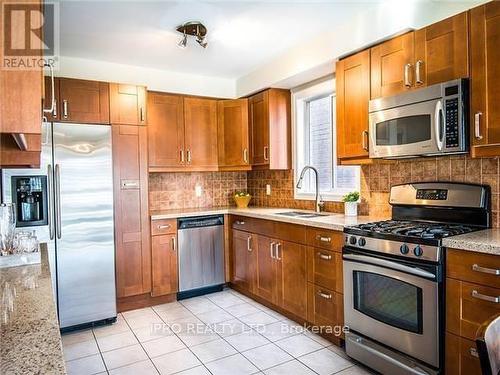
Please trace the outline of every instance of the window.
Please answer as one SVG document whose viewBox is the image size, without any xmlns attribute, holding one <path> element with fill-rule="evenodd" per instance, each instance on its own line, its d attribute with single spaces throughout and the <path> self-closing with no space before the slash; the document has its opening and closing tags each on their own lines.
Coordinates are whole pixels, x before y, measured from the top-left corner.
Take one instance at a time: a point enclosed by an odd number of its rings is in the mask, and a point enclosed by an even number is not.
<svg viewBox="0 0 500 375">
<path fill-rule="evenodd" d="M 294 146 L 295 186 L 304 166 L 309 165 L 315 167 L 319 173 L 319 188 L 323 201 L 339 201 L 344 194 L 354 190 L 359 191 L 360 187 L 360 168 L 356 166 L 338 166 L 336 155 L 335 95 L 333 91 L 334 79 L 329 79 L 293 92 L 294 128 Z M 306 172 L 301 190 L 295 187 L 295 199 L 315 199 L 315 180 L 313 172 Z"/>
</svg>

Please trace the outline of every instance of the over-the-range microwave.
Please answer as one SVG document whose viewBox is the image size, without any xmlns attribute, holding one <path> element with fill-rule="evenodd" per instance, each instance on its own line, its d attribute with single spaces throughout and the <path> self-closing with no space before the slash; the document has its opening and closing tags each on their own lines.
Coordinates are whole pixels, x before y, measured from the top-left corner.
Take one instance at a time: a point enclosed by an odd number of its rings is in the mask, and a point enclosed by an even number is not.
<svg viewBox="0 0 500 375">
<path fill-rule="evenodd" d="M 369 158 L 385 158 L 389 159 L 425 156 L 437 156 L 445 154 L 458 154 L 468 152 L 469 136 L 469 102 L 468 79 L 460 79 L 438 84 L 389 97 L 371 100 L 369 104 Z"/>
</svg>

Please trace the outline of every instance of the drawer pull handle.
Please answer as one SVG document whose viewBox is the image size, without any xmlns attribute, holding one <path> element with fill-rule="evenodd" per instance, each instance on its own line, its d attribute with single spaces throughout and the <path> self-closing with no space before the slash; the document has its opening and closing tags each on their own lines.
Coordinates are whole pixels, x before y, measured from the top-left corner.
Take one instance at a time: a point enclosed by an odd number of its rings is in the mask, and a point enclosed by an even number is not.
<svg viewBox="0 0 500 375">
<path fill-rule="evenodd" d="M 331 237 L 327 237 L 319 235 L 318 236 L 317 234 L 316 239 L 322 242 L 330 243 L 331 241 Z"/>
<path fill-rule="evenodd" d="M 320 259 L 325 260 L 331 260 L 332 258 L 332 256 L 327 254 L 324 254 L 320 252 L 318 252 L 317 255 L 318 255 Z"/>
<path fill-rule="evenodd" d="M 317 295 L 318 293 L 318 297 L 319 296 L 325 299 L 331 299 L 332 297 L 332 295 L 330 294 L 325 293 L 321 291 L 318 291 Z"/>
<path fill-rule="evenodd" d="M 479 358 L 479 355 L 476 348 L 475 347 L 471 347 L 469 350 L 470 355 L 474 357 Z"/>
<path fill-rule="evenodd" d="M 158 225 L 157 228 L 160 229 L 167 229 L 171 227 L 171 225 L 169 224 L 165 224 L 167 225 Z"/>
<path fill-rule="evenodd" d="M 237 225 L 245 225 L 245 221 L 235 221 L 234 223 Z"/>
<path fill-rule="evenodd" d="M 472 270 L 478 272 L 495 275 L 498 276 L 500 275 L 500 269 L 496 269 L 479 266 L 478 264 L 473 264 L 472 266 Z"/>
<path fill-rule="evenodd" d="M 252 252 L 251 241 L 252 241 L 252 237 L 250 236 L 248 236 L 247 239 L 247 250 L 248 252 Z"/>
<path fill-rule="evenodd" d="M 480 293 L 475 290 L 473 290 L 471 294 L 473 298 L 474 298 L 482 300 L 489 302 L 496 303 L 500 303 L 500 296 L 491 296 L 485 295 Z"/>
</svg>

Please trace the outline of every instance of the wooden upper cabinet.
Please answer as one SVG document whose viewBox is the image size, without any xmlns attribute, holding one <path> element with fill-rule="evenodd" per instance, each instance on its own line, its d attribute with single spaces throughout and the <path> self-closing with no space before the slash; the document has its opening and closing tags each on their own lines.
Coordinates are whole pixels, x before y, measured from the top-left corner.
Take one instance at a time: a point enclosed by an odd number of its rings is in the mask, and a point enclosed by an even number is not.
<svg viewBox="0 0 500 375">
<path fill-rule="evenodd" d="M 147 293 L 151 292 L 151 261 L 150 238 L 150 227 L 148 211 L 148 181 L 147 158 L 147 131 L 145 127 L 120 125 L 115 125 L 112 130 L 113 152 L 114 196 L 116 252 L 116 270 L 117 294 L 119 298 Z"/>
<path fill-rule="evenodd" d="M 36 68 L 24 69 L 25 68 L 0 69 L 0 133 L 12 133 L 41 134 L 42 110 L 43 84 L 43 74 L 42 69 L 37 62 Z M 13 22 L 9 27 L 5 27 L 2 22 L 2 27 L 8 28 L 11 33 L 11 38 L 24 41 L 26 30 L 23 22 Z M 32 17 L 37 17 L 31 19 L 32 25 L 43 25 L 42 12 L 31 12 Z M 30 39 L 30 47 L 39 51 L 43 51 L 42 41 L 36 37 Z M 42 1 L 35 0 L 30 2 L 42 10 Z M 36 56 L 30 57 L 30 60 L 43 57 L 41 52 Z M 3 42 L 1 42 L 2 52 L 3 58 Z"/>
<path fill-rule="evenodd" d="M 354 55 L 338 61 L 336 67 L 336 102 L 337 141 L 338 157 L 341 159 L 358 158 L 368 158 L 368 104 L 370 97 L 370 50 L 365 50 Z"/>
<path fill-rule="evenodd" d="M 249 127 L 248 99 L 238 99 L 236 100 L 222 100 L 218 101 L 218 113 L 217 117 L 218 125 L 218 142 L 219 170 L 250 170 Z"/>
<path fill-rule="evenodd" d="M 494 1 L 470 10 L 470 44 L 471 66 L 471 121 L 472 155 L 479 157 L 500 155 L 500 108 L 499 104 L 500 98 L 500 2 Z"/>
<path fill-rule="evenodd" d="M 184 166 L 184 120 L 183 97 L 178 95 L 174 95 L 155 92 L 148 92 L 148 119 L 149 163 L 149 169 L 151 172 L 158 171 L 167 171 L 178 170 Z"/>
<path fill-rule="evenodd" d="M 370 49 L 371 61 L 371 99 L 375 98 L 389 96 L 402 92 L 411 88 L 413 83 L 414 45 L 414 33 L 410 32 L 400 36 L 393 38 Z"/>
<path fill-rule="evenodd" d="M 188 167 L 192 170 L 217 170 L 218 164 L 217 116 L 217 101 L 213 99 L 186 97 L 184 99 L 184 126 L 185 148 L 185 160 Z"/>
<path fill-rule="evenodd" d="M 110 93 L 110 120 L 112 124 L 131 125 L 146 125 L 146 88 L 142 86 L 114 83 L 110 83 L 109 87 Z"/>
<path fill-rule="evenodd" d="M 468 12 L 464 12 L 428 26 L 415 32 L 415 68 L 414 83 L 415 87 L 427 86 L 460 78 L 465 78 L 469 76 L 468 55 Z"/>
<path fill-rule="evenodd" d="M 291 112 L 290 91 L 281 89 L 268 89 L 249 98 L 249 106 L 252 142 L 252 165 L 257 167 L 282 170 L 291 169 L 291 129 L 290 124 Z"/>
<path fill-rule="evenodd" d="M 59 101 L 58 105 L 60 113 L 60 121 L 64 122 L 83 123 L 110 124 L 109 107 L 109 84 L 105 82 L 91 81 L 75 79 L 59 78 Z"/>
</svg>

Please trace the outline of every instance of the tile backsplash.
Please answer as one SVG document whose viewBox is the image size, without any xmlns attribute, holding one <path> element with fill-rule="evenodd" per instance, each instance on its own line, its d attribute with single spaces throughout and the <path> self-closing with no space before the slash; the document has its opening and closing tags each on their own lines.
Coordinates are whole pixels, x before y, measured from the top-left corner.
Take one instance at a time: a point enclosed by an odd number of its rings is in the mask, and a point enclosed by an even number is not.
<svg viewBox="0 0 500 375">
<path fill-rule="evenodd" d="M 247 177 L 246 172 L 201 172 L 185 173 L 177 172 L 175 173 L 150 173 L 149 178 L 149 204 L 150 210 L 161 210 L 191 208 L 218 207 L 232 205 L 234 192 L 240 190 L 246 190 L 247 186 Z M 197 185 L 201 190 L 201 194 L 198 198 L 196 192 Z"/>
<path fill-rule="evenodd" d="M 151 173 L 149 179 L 150 210 L 157 210 L 224 206 L 233 205 L 232 194 L 238 190 L 247 190 L 253 197 L 250 204 L 254 206 L 305 209 L 314 209 L 314 200 L 294 200 L 294 190 L 293 171 L 254 170 L 249 172 L 210 172 L 188 173 Z M 498 158 L 473 159 L 468 156 L 449 156 L 436 158 L 423 158 L 388 162 L 383 161 L 361 166 L 361 190 L 362 202 L 359 208 L 360 215 L 371 215 L 377 217 L 390 217 L 390 207 L 388 203 L 390 186 L 407 182 L 436 181 L 449 181 L 487 184 L 491 186 L 492 194 L 493 227 L 499 227 L 499 181 L 500 175 Z M 328 212 L 343 213 L 343 202 L 327 202 L 325 207 Z M 196 197 L 195 186 L 201 186 L 202 192 L 201 197 Z M 271 185 L 271 195 L 266 195 L 266 184 Z"/>
</svg>

